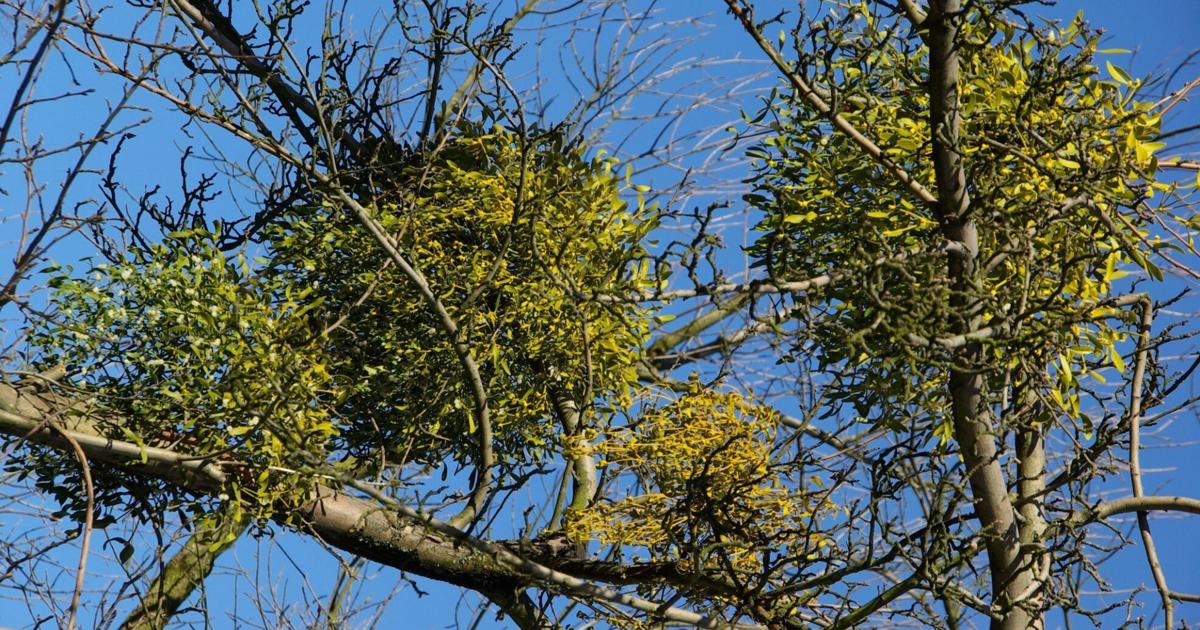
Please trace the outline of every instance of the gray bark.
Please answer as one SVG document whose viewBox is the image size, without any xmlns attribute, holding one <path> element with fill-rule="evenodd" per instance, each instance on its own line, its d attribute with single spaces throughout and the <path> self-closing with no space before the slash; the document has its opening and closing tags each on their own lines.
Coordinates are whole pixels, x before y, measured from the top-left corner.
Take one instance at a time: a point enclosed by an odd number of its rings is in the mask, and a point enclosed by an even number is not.
<svg viewBox="0 0 1200 630">
<path fill-rule="evenodd" d="M 955 437 L 964 461 L 979 523 L 986 537 L 993 603 L 1001 613 L 991 624 L 994 630 L 1037 627 L 1041 617 L 1014 603 L 1029 595 L 1034 575 L 1023 558 L 1015 511 L 998 457 L 998 434 L 987 396 L 983 349 L 979 341 L 971 341 L 955 351 L 949 382 Z M 981 292 L 978 262 L 980 235 L 973 217 L 960 145 L 962 121 L 958 97 L 959 61 L 957 49 L 958 25 L 962 9 L 959 0 L 933 0 L 924 22 L 929 28 L 930 67 L 929 88 L 933 160 L 937 189 L 936 210 L 945 238 L 955 245 L 948 255 L 948 271 L 951 283 L 952 334 L 968 335 L 982 325 L 976 298 Z"/>
</svg>

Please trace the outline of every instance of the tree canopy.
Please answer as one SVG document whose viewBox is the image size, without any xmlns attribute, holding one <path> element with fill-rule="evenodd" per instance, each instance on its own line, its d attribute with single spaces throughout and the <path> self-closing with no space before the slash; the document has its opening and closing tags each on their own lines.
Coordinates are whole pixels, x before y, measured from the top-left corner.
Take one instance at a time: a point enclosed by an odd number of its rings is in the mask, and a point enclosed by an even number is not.
<svg viewBox="0 0 1200 630">
<path fill-rule="evenodd" d="M 1 579 L 47 622 L 130 628 L 251 621 L 204 593 L 230 549 L 249 541 L 315 540 L 339 562 L 329 593 L 307 588 L 281 604 L 265 582 L 251 590 L 256 625 L 370 627 L 395 592 L 442 583 L 480 598 L 473 625 L 786 628 L 878 626 L 1044 628 L 1051 612 L 1098 623 L 1187 627 L 1179 608 L 1200 598 L 1173 588 L 1151 531 L 1151 513 L 1200 514 L 1200 499 L 1149 490 L 1140 459 L 1148 430 L 1169 445 L 1188 439 L 1171 424 L 1194 410 L 1188 294 L 1199 277 L 1193 234 L 1200 166 L 1186 154 L 1196 133 L 1191 57 L 1152 77 L 1133 77 L 1082 15 L 1054 22 L 1017 0 L 811 1 L 782 12 L 738 0 L 713 3 L 711 16 L 758 67 L 707 56 L 679 61 L 696 24 L 652 3 L 529 1 L 508 6 L 434 0 L 380 7 L 169 0 L 104 8 L 61 0 L 38 7 L 0 2 L 12 30 L 0 68 L 16 93 L 0 134 L 0 163 L 23 173 L 26 201 L 1 306 L 16 317 L 0 386 L 8 512 L 33 511 L 56 525 L 36 535 L 18 527 L 4 543 L 10 567 Z M 174 130 L 179 172 L 176 192 L 157 174 L 140 191 L 128 155 L 157 124 Z M 33 137 L 59 101 L 106 98 L 97 127 L 54 147 Z M 1144 552 L 1147 592 L 1102 599 L 1110 553 L 1134 543 Z M 392 595 L 363 603 L 369 569 L 395 586 Z M 47 566 L 70 583 L 66 597 L 44 581 Z M 63 543 L 77 542 L 77 565 L 64 566 Z M 740 112 L 728 125 L 712 112 Z"/>
</svg>

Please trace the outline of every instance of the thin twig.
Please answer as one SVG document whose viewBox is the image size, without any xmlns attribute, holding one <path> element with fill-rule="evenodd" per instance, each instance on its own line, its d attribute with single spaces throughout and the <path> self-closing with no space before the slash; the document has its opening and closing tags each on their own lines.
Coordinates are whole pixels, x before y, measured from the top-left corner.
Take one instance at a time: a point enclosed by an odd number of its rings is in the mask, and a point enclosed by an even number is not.
<svg viewBox="0 0 1200 630">
<path fill-rule="evenodd" d="M 874 160 L 895 177 L 907 188 L 924 202 L 931 205 L 937 202 L 936 197 L 901 166 L 889 158 L 882 149 L 836 111 L 801 77 L 794 71 L 775 48 L 766 39 L 754 23 L 752 9 L 738 0 L 725 0 L 729 10 L 739 21 L 743 27 L 789 82 L 796 92 L 839 130 L 847 136 Z"/>
<path fill-rule="evenodd" d="M 1153 306 L 1148 297 L 1139 302 L 1141 314 L 1138 349 L 1132 383 L 1129 410 L 1130 443 L 1129 450 L 1129 468 L 1133 497 L 1140 498 L 1144 496 L 1139 455 L 1143 381 L 1145 375 L 1150 343 L 1150 333 L 1153 317 Z M 1170 630 L 1173 626 L 1173 611 L 1174 603 L 1159 559 L 1157 555 L 1146 511 L 1140 509 L 1137 513 L 1138 528 L 1143 542 L 1147 561 L 1162 602 L 1165 620 L 1165 629 Z"/>
<path fill-rule="evenodd" d="M 72 434 L 51 422 L 50 427 L 69 443 L 80 465 L 86 493 L 86 510 L 82 533 L 80 555 L 72 598 L 68 611 L 68 617 L 66 625 L 67 630 L 73 630 L 76 624 L 79 605 L 84 583 L 91 536 L 93 528 L 94 510 L 94 488 L 89 464 L 85 451 Z"/>
</svg>

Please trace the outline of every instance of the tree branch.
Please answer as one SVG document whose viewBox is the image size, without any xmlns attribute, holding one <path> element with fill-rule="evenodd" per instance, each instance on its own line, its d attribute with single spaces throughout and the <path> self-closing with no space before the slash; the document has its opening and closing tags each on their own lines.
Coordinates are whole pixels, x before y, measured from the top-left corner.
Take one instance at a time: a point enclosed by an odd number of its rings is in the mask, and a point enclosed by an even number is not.
<svg viewBox="0 0 1200 630">
<path fill-rule="evenodd" d="M 522 545 L 486 541 L 399 502 L 356 480 L 343 480 L 376 501 L 357 498 L 325 485 L 318 485 L 307 497 L 290 505 L 277 506 L 277 520 L 296 528 L 293 518 L 298 516 L 302 529 L 333 546 L 375 562 L 482 593 L 523 585 L 534 585 L 634 609 L 665 620 L 707 628 L 728 628 L 729 622 L 601 587 L 547 565 L 557 558 L 539 558 L 540 562 L 517 554 Z M 163 448 L 147 447 L 90 433 L 100 423 L 93 421 L 76 423 L 78 430 L 51 431 L 38 417 L 28 417 L 11 410 L 17 407 L 52 417 L 66 410 L 60 399 L 39 400 L 16 387 L 0 383 L 0 434 L 23 437 L 31 442 L 63 450 L 71 448 L 68 438 L 78 444 L 91 460 L 119 466 L 125 472 L 162 479 L 201 493 L 215 494 L 224 488 L 226 476 L 222 469 L 239 466 L 236 462 L 210 462 Z M 626 571 L 610 566 L 606 570 L 611 576 L 640 577 L 623 583 L 670 582 L 658 573 L 647 574 L 632 566 Z M 739 628 L 762 629 L 753 624 L 733 624 Z"/>
<path fill-rule="evenodd" d="M 1129 470 L 1133 499 L 1142 498 L 1144 494 L 1140 466 L 1140 430 L 1143 399 L 1142 393 L 1148 358 L 1150 342 L 1150 335 L 1153 318 L 1153 305 L 1148 297 L 1139 301 L 1140 315 L 1138 345 L 1135 369 L 1132 377 L 1128 419 L 1130 434 L 1129 457 Z M 1146 559 L 1162 603 L 1165 620 L 1165 627 L 1169 630 L 1173 627 L 1174 605 L 1161 563 L 1157 554 L 1146 511 L 1140 509 L 1137 513 L 1138 528 L 1143 543 Z"/>
<path fill-rule="evenodd" d="M 1015 604 L 1037 588 L 1035 578 L 1022 553 L 1014 508 L 999 460 L 997 432 L 988 400 L 986 375 L 976 367 L 983 363 L 984 349 L 978 340 L 971 341 L 965 336 L 979 330 L 982 317 L 975 296 L 981 293 L 978 259 L 980 234 L 973 216 L 961 148 L 962 118 L 959 96 L 958 22 L 963 14 L 959 0 L 933 0 L 924 22 L 928 26 L 929 64 L 929 125 L 932 136 L 932 159 L 938 195 L 935 207 L 944 237 L 960 246 L 946 258 L 952 291 L 949 305 L 955 313 L 955 324 L 965 343 L 955 350 L 948 385 L 954 423 L 954 432 L 966 469 L 977 515 L 986 537 L 993 603 L 1003 614 L 991 624 L 993 630 L 1019 630 L 1042 627 L 1040 614 L 1034 614 Z"/>
<path fill-rule="evenodd" d="M 241 510 L 236 504 L 227 502 L 206 518 L 195 524 L 196 529 L 187 539 L 180 550 L 168 561 L 144 592 L 138 605 L 120 626 L 122 630 L 158 630 L 166 627 L 178 609 L 203 583 L 212 572 L 216 559 L 235 543 L 249 523 L 249 515 Z"/>
<path fill-rule="evenodd" d="M 752 8 L 738 0 L 725 0 L 730 12 L 738 19 L 742 26 L 790 83 L 793 89 L 819 113 L 827 118 L 837 129 L 848 137 L 885 170 L 895 177 L 910 191 L 924 202 L 931 205 L 937 202 L 936 197 L 902 167 L 890 159 L 883 150 L 831 107 L 820 94 L 792 69 L 779 53 L 766 39 L 754 23 Z"/>
</svg>

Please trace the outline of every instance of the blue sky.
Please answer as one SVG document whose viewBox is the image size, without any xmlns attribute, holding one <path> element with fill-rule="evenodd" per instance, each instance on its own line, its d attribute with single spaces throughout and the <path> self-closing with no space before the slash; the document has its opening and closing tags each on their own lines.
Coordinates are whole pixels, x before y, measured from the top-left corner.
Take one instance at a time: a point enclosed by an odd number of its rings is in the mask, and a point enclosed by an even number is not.
<svg viewBox="0 0 1200 630">
<path fill-rule="evenodd" d="M 1030 6 L 1027 13 L 1067 19 L 1082 8 L 1091 23 L 1107 31 L 1106 47 L 1132 49 L 1130 54 L 1114 56 L 1114 62 L 1141 76 L 1170 68 L 1198 45 L 1196 36 L 1200 18 L 1200 0 L 1157 0 L 1150 2 L 1091 0 L 1087 2 L 1062 2 L 1052 7 Z M 205 592 L 213 611 L 237 606 L 244 616 L 250 601 L 244 595 L 266 585 L 296 601 L 305 592 L 326 599 L 337 571 L 337 562 L 317 543 L 308 538 L 277 530 L 272 538 L 245 538 L 222 563 L 246 571 L 217 573 Z M 441 628 L 456 620 L 463 628 L 472 622 L 476 597 L 425 580 L 416 581 L 427 595 L 420 596 L 392 570 L 367 566 L 360 598 L 382 602 L 397 588 L 398 592 L 380 612 L 379 627 L 410 628 Z M 753 45 L 722 11 L 723 2 L 669 1 L 662 4 L 661 21 L 686 22 L 679 28 L 699 35 L 676 53 L 680 60 L 740 58 L 740 62 L 724 67 L 724 73 L 766 69 Z M 154 120 L 138 131 L 140 137 L 122 157 L 123 175 L 136 186 L 161 183 L 166 191 L 178 188 L 177 151 L 187 140 L 179 137 L 179 115 L 166 113 L 159 104 L 143 99 L 155 113 Z M 1197 521 L 1180 518 L 1156 518 L 1153 524 L 1170 584 L 1179 591 L 1200 593 L 1200 553 L 1192 543 Z M 1152 440 L 1142 462 L 1151 469 L 1146 483 L 1152 492 L 1200 495 L 1200 450 L 1195 446 L 1156 448 Z M 1102 570 L 1118 591 L 1152 585 L 1139 545 L 1132 545 L 1105 562 Z M 73 101 L 43 110 L 45 133 L 62 137 L 104 114 L 97 109 L 81 108 Z M 691 113 L 677 132 L 731 124 L 738 118 L 736 108 L 720 107 Z M 29 626 L 33 614 L 22 604 L 0 594 L 0 625 Z M 1183 442 L 1200 442 L 1200 425 L 1194 416 L 1178 418 L 1169 435 Z M 120 571 L 102 556 L 114 557 L 116 551 L 104 547 L 104 534 L 97 538 L 92 570 L 116 577 Z M 14 189 L 14 196 L 0 198 L 0 217 L 9 215 L 21 190 L 12 172 L 0 173 L 0 186 Z M 55 251 L 58 261 L 87 254 L 87 244 L 77 238 Z M 1176 616 L 1191 621 L 1200 620 L 1200 605 L 1181 605 Z M 10 243 L 12 223 L 0 223 L 0 251 Z M 1179 109 L 1181 118 L 1195 122 L 1199 105 L 1193 103 Z M 624 146 L 628 150 L 653 143 L 644 135 L 635 134 Z M 651 184 L 678 176 L 660 170 L 645 174 Z M 738 108 L 755 109 L 754 91 L 748 87 Z M 480 620 L 478 628 L 508 627 L 489 614 Z M 0 515 L 0 527 L 20 528 L 28 523 Z M 6 98 L 14 86 L 0 75 L 0 98 Z M 666 80 L 663 88 L 701 89 L 695 85 Z M 232 627 L 226 618 L 213 614 L 210 627 Z M 567 85 L 551 85 L 548 92 L 570 93 Z M 1112 479 L 1113 488 L 1125 489 L 1125 479 Z M 652 104 L 648 101 L 633 105 L 632 114 Z M 13 313 L 0 313 L 0 326 L 11 319 Z M 1139 598 L 1144 605 L 1154 605 L 1153 595 Z M 1052 629 L 1062 624 L 1053 616 L 1047 622 Z M 1109 617 L 1105 621 L 1115 626 L 1120 619 Z M 632 128 L 627 121 L 614 129 Z M 553 47 L 548 45 L 542 54 L 550 55 Z M 62 562 L 74 562 L 69 552 Z M 762 14 L 771 3 L 762 2 Z M 240 195 L 231 189 L 230 199 Z M 1200 73 L 1194 65 L 1190 75 Z"/>
</svg>

